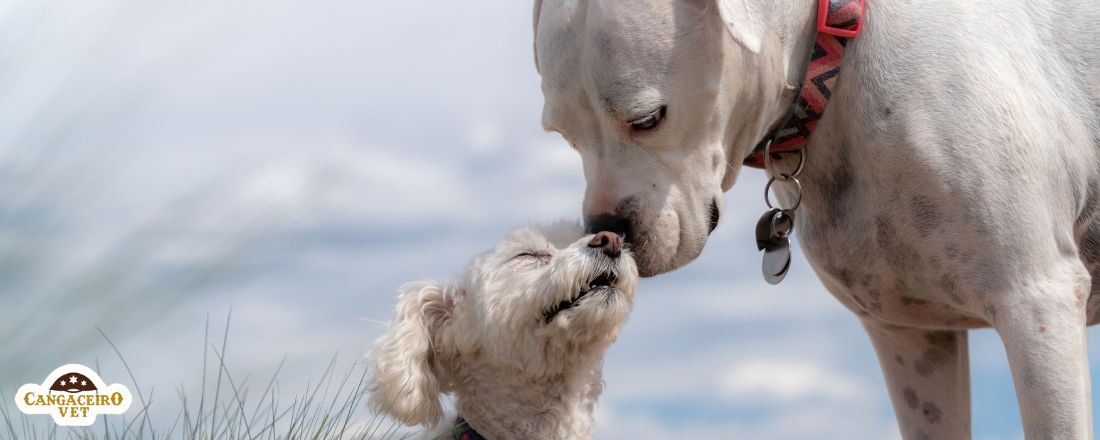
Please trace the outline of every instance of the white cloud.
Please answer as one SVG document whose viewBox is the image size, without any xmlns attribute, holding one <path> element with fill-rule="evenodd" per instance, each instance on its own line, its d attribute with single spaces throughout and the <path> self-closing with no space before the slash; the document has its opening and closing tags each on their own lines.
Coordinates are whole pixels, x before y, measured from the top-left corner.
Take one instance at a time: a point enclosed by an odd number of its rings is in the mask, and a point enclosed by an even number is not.
<svg viewBox="0 0 1100 440">
<path fill-rule="evenodd" d="M 697 278 L 688 273 L 679 279 L 645 280 L 641 286 L 645 293 L 659 298 L 646 301 L 659 302 L 661 308 L 655 319 L 689 319 L 718 320 L 730 322 L 775 322 L 779 320 L 814 320 L 836 317 L 846 317 L 851 314 L 823 289 L 803 265 L 793 268 L 796 272 L 780 287 L 768 285 L 756 277 L 757 262 L 747 259 L 757 257 L 756 253 L 745 252 L 743 259 L 735 261 L 750 265 L 747 269 L 729 269 L 727 277 L 714 276 L 703 272 L 723 262 L 719 259 L 705 257 L 694 267 L 683 270 L 701 272 Z M 736 244 L 720 241 L 711 245 L 732 247 Z"/>
<path fill-rule="evenodd" d="M 656 440 L 675 439 L 722 439 L 759 438 L 745 436 L 745 432 L 730 423 L 717 423 L 705 425 L 699 424 L 685 424 L 673 425 L 651 416 L 623 414 L 617 413 L 615 409 L 605 404 L 600 404 L 596 411 L 596 433 L 595 438 L 604 439 Z"/>
<path fill-rule="evenodd" d="M 779 359 L 745 359 L 730 367 L 723 376 L 720 386 L 724 397 L 735 400 L 752 402 L 769 401 L 778 401 L 785 402 L 812 399 L 823 399 L 833 401 L 849 401 L 863 399 L 868 393 L 868 385 L 858 379 L 809 362 L 804 359 L 787 360 Z"/>
<path fill-rule="evenodd" d="M 805 405 L 789 407 L 767 412 L 752 418 L 738 417 L 732 410 L 729 417 L 699 419 L 688 416 L 688 420 L 672 421 L 647 414 L 624 411 L 614 405 L 601 404 L 596 411 L 596 438 L 605 439 L 655 440 L 674 439 L 742 439 L 765 440 L 838 439 L 867 439 L 900 440 L 900 435 L 892 417 L 885 420 L 877 409 L 865 407 L 853 412 L 850 408 Z"/>
<path fill-rule="evenodd" d="M 473 153 L 485 155 L 499 150 L 502 133 L 501 127 L 487 118 L 480 118 L 467 123 L 467 139 L 466 141 Z"/>
<path fill-rule="evenodd" d="M 290 161 L 275 161 L 263 165 L 263 167 L 244 179 L 241 185 L 239 197 L 244 201 L 275 207 L 285 207 L 298 206 L 305 203 L 312 177 L 305 163 Z"/>
</svg>

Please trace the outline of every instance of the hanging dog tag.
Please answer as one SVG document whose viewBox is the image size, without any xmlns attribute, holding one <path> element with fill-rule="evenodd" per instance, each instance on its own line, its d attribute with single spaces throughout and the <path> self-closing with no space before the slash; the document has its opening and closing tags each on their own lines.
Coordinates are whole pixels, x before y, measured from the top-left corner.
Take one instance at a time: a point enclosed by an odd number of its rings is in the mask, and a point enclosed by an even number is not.
<svg viewBox="0 0 1100 440">
<path fill-rule="evenodd" d="M 791 256 L 789 241 L 785 236 L 780 241 L 780 242 L 765 249 L 762 264 L 762 270 L 765 280 L 770 284 L 774 285 L 780 283 L 784 278 L 790 266 Z"/>
<path fill-rule="evenodd" d="M 775 238 L 774 217 L 780 214 L 781 210 L 777 208 L 772 208 L 763 214 L 758 221 L 755 231 L 758 250 L 763 250 L 767 248 L 769 244 L 774 242 Z"/>
<path fill-rule="evenodd" d="M 791 255 L 788 235 L 793 228 L 793 218 L 786 210 L 774 208 L 766 212 L 759 220 L 756 229 L 757 248 L 764 251 L 762 270 L 765 280 L 772 285 L 777 284 L 783 280 L 790 266 Z"/>
<path fill-rule="evenodd" d="M 781 217 L 789 217 L 784 215 L 783 210 L 778 208 L 772 208 L 763 214 L 757 222 L 757 250 L 762 251 L 768 248 L 768 243 L 774 243 L 782 235 L 781 231 L 777 228 L 777 224 L 783 222 Z"/>
<path fill-rule="evenodd" d="M 756 238 L 758 250 L 765 250 L 770 245 L 779 244 L 781 238 L 788 237 L 793 227 L 793 219 L 791 215 L 788 211 L 777 208 L 772 208 L 762 215 L 756 226 Z"/>
</svg>

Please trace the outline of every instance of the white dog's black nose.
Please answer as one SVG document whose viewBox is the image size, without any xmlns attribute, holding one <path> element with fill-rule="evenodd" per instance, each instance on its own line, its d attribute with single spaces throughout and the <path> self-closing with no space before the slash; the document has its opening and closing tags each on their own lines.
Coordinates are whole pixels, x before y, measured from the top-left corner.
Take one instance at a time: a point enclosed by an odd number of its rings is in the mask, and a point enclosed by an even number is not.
<svg viewBox="0 0 1100 440">
<path fill-rule="evenodd" d="M 609 257 L 614 258 L 620 256 L 622 247 L 622 238 L 617 234 L 606 231 L 602 231 L 594 235 L 594 236 L 587 246 L 593 248 L 600 248 L 603 253 Z"/>
<path fill-rule="evenodd" d="M 592 234 L 604 231 L 615 233 L 622 236 L 627 235 L 627 217 L 615 214 L 601 214 L 597 215 L 592 215 L 585 218 L 585 229 L 586 233 Z"/>
</svg>

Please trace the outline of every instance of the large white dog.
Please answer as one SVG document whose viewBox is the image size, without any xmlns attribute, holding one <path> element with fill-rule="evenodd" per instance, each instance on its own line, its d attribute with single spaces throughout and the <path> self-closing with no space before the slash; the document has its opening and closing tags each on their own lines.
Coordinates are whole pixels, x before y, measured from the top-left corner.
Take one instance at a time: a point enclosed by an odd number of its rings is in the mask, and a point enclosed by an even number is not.
<svg viewBox="0 0 1100 440">
<path fill-rule="evenodd" d="M 1085 327 L 1100 318 L 1100 283 L 1095 284 L 1100 254 L 1100 1 L 1039 2 L 1022 0 L 867 0 L 862 34 L 850 42 L 833 98 L 806 148 L 808 158 L 801 179 L 805 189 L 796 222 L 806 256 L 830 292 L 861 319 L 878 354 L 904 439 L 969 439 L 971 413 L 966 329 L 993 326 L 1005 342 L 1028 439 L 1084 439 L 1092 437 L 1090 384 Z M 645 277 L 684 266 L 699 254 L 722 209 L 722 193 L 735 183 L 745 156 L 784 116 L 801 81 L 815 33 L 816 0 L 544 0 L 535 5 L 535 57 L 543 80 L 545 128 L 561 133 L 582 155 L 587 185 L 584 206 L 587 224 L 595 230 L 614 229 L 624 234 Z M 793 189 L 778 183 L 784 203 L 792 203 Z M 740 206 L 737 215 L 756 215 L 760 206 Z M 776 167 L 790 169 L 798 159 L 788 157 Z"/>
</svg>

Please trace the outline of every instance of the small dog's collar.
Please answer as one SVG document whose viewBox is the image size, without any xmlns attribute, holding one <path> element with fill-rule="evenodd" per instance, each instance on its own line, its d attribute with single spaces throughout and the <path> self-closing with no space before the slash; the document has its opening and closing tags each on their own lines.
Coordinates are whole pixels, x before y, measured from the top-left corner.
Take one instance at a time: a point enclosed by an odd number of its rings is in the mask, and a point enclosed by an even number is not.
<svg viewBox="0 0 1100 440">
<path fill-rule="evenodd" d="M 451 431 L 451 438 L 454 440 L 486 440 L 485 438 L 474 430 L 464 418 L 458 417 Z"/>
<path fill-rule="evenodd" d="M 764 168 L 763 152 L 766 144 L 771 141 L 770 151 L 774 160 L 784 155 L 801 151 L 825 111 L 833 89 L 836 84 L 847 42 L 858 35 L 862 27 L 864 7 L 864 0 L 819 0 L 817 27 L 818 31 L 801 88 L 795 103 L 779 125 L 765 136 L 744 161 L 744 165 L 757 168 Z"/>
</svg>

